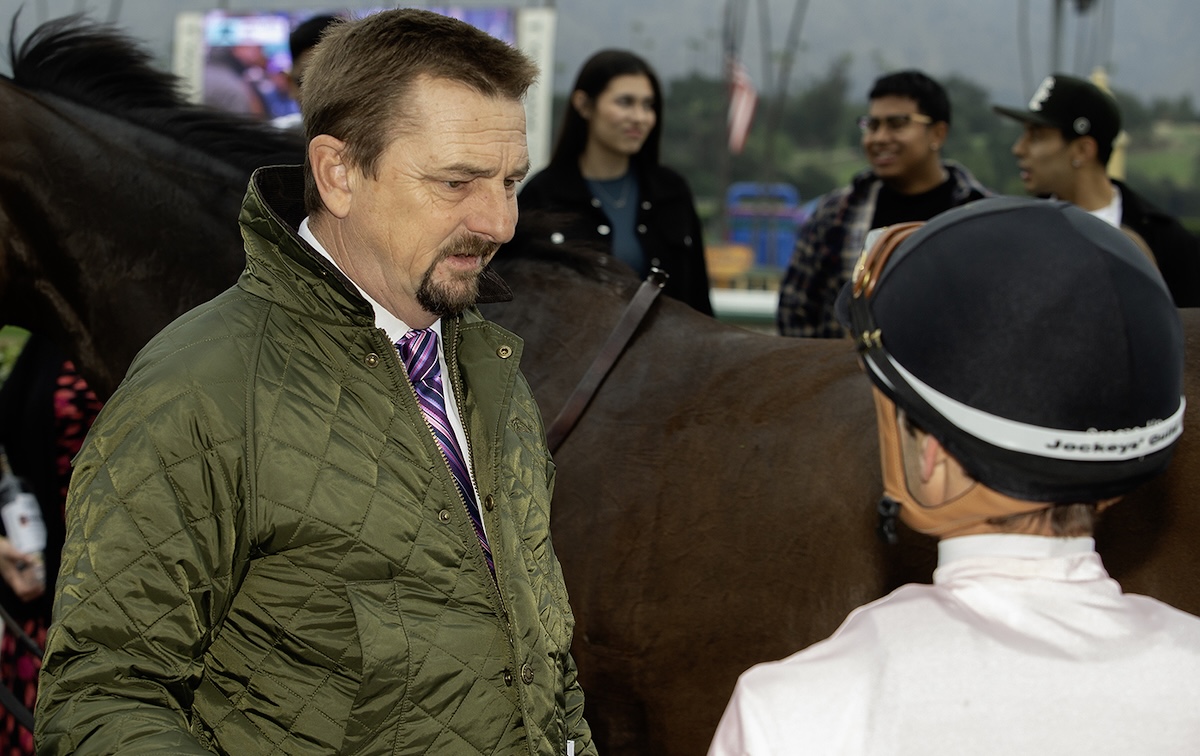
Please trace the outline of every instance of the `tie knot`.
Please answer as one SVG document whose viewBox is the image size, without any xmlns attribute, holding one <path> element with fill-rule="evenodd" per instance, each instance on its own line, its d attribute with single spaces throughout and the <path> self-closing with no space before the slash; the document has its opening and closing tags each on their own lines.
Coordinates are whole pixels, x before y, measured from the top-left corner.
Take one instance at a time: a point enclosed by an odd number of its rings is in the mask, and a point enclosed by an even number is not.
<svg viewBox="0 0 1200 756">
<path fill-rule="evenodd" d="M 405 334 L 396 345 L 399 353 L 411 380 L 415 383 L 423 381 L 438 368 L 437 335 L 433 329 L 414 329 Z"/>
</svg>

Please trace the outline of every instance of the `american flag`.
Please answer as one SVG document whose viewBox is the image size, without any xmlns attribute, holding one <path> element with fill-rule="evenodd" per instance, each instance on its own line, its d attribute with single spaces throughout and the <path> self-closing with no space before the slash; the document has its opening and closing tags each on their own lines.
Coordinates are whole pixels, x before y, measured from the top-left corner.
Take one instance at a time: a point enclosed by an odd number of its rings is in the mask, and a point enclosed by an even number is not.
<svg viewBox="0 0 1200 756">
<path fill-rule="evenodd" d="M 730 57 L 731 98 L 728 115 L 729 149 L 732 154 L 736 155 L 741 153 L 751 126 L 758 99 L 757 91 L 744 65 L 735 57 Z"/>
</svg>

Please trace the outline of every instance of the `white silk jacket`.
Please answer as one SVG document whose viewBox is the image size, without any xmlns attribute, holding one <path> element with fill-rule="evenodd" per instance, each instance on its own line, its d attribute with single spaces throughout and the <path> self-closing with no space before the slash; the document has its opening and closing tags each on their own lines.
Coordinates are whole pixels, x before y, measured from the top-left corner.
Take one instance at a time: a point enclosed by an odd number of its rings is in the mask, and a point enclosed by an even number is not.
<svg viewBox="0 0 1200 756">
<path fill-rule="evenodd" d="M 933 585 L 908 585 L 851 613 L 832 637 L 781 661 L 757 665 L 741 675 L 710 749 L 709 756 L 772 756 L 802 754 L 1195 754 L 1200 746 L 1200 619 L 1149 597 L 1125 594 L 1106 572 L 1090 538 L 1065 539 L 1014 535 L 981 535 L 942 540 Z"/>
</svg>

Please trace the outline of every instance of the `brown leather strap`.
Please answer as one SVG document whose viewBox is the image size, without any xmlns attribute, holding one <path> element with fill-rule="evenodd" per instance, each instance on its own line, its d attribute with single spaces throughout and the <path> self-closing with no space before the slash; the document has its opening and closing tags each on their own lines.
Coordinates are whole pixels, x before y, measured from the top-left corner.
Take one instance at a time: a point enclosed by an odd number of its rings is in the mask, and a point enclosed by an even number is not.
<svg viewBox="0 0 1200 756">
<path fill-rule="evenodd" d="M 605 378 L 620 356 L 666 282 L 667 274 L 658 268 L 653 268 L 626 308 L 617 324 L 547 431 L 548 448 L 552 454 L 559 448 L 576 424 Z"/>
</svg>

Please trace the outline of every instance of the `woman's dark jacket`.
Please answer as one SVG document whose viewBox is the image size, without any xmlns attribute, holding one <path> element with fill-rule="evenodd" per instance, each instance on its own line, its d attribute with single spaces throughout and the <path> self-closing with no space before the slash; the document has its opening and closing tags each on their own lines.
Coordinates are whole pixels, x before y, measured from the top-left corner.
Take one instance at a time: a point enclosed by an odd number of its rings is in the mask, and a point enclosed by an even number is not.
<svg viewBox="0 0 1200 756">
<path fill-rule="evenodd" d="M 703 313 L 712 315 L 701 225 L 689 186 L 681 175 L 664 166 L 638 168 L 638 207 L 636 229 L 648 264 L 665 270 L 669 276 L 663 292 Z M 515 244 L 539 243 L 570 244 L 612 252 L 611 222 L 586 184 L 576 161 L 553 163 L 527 181 L 518 195 L 520 214 Z"/>
</svg>

